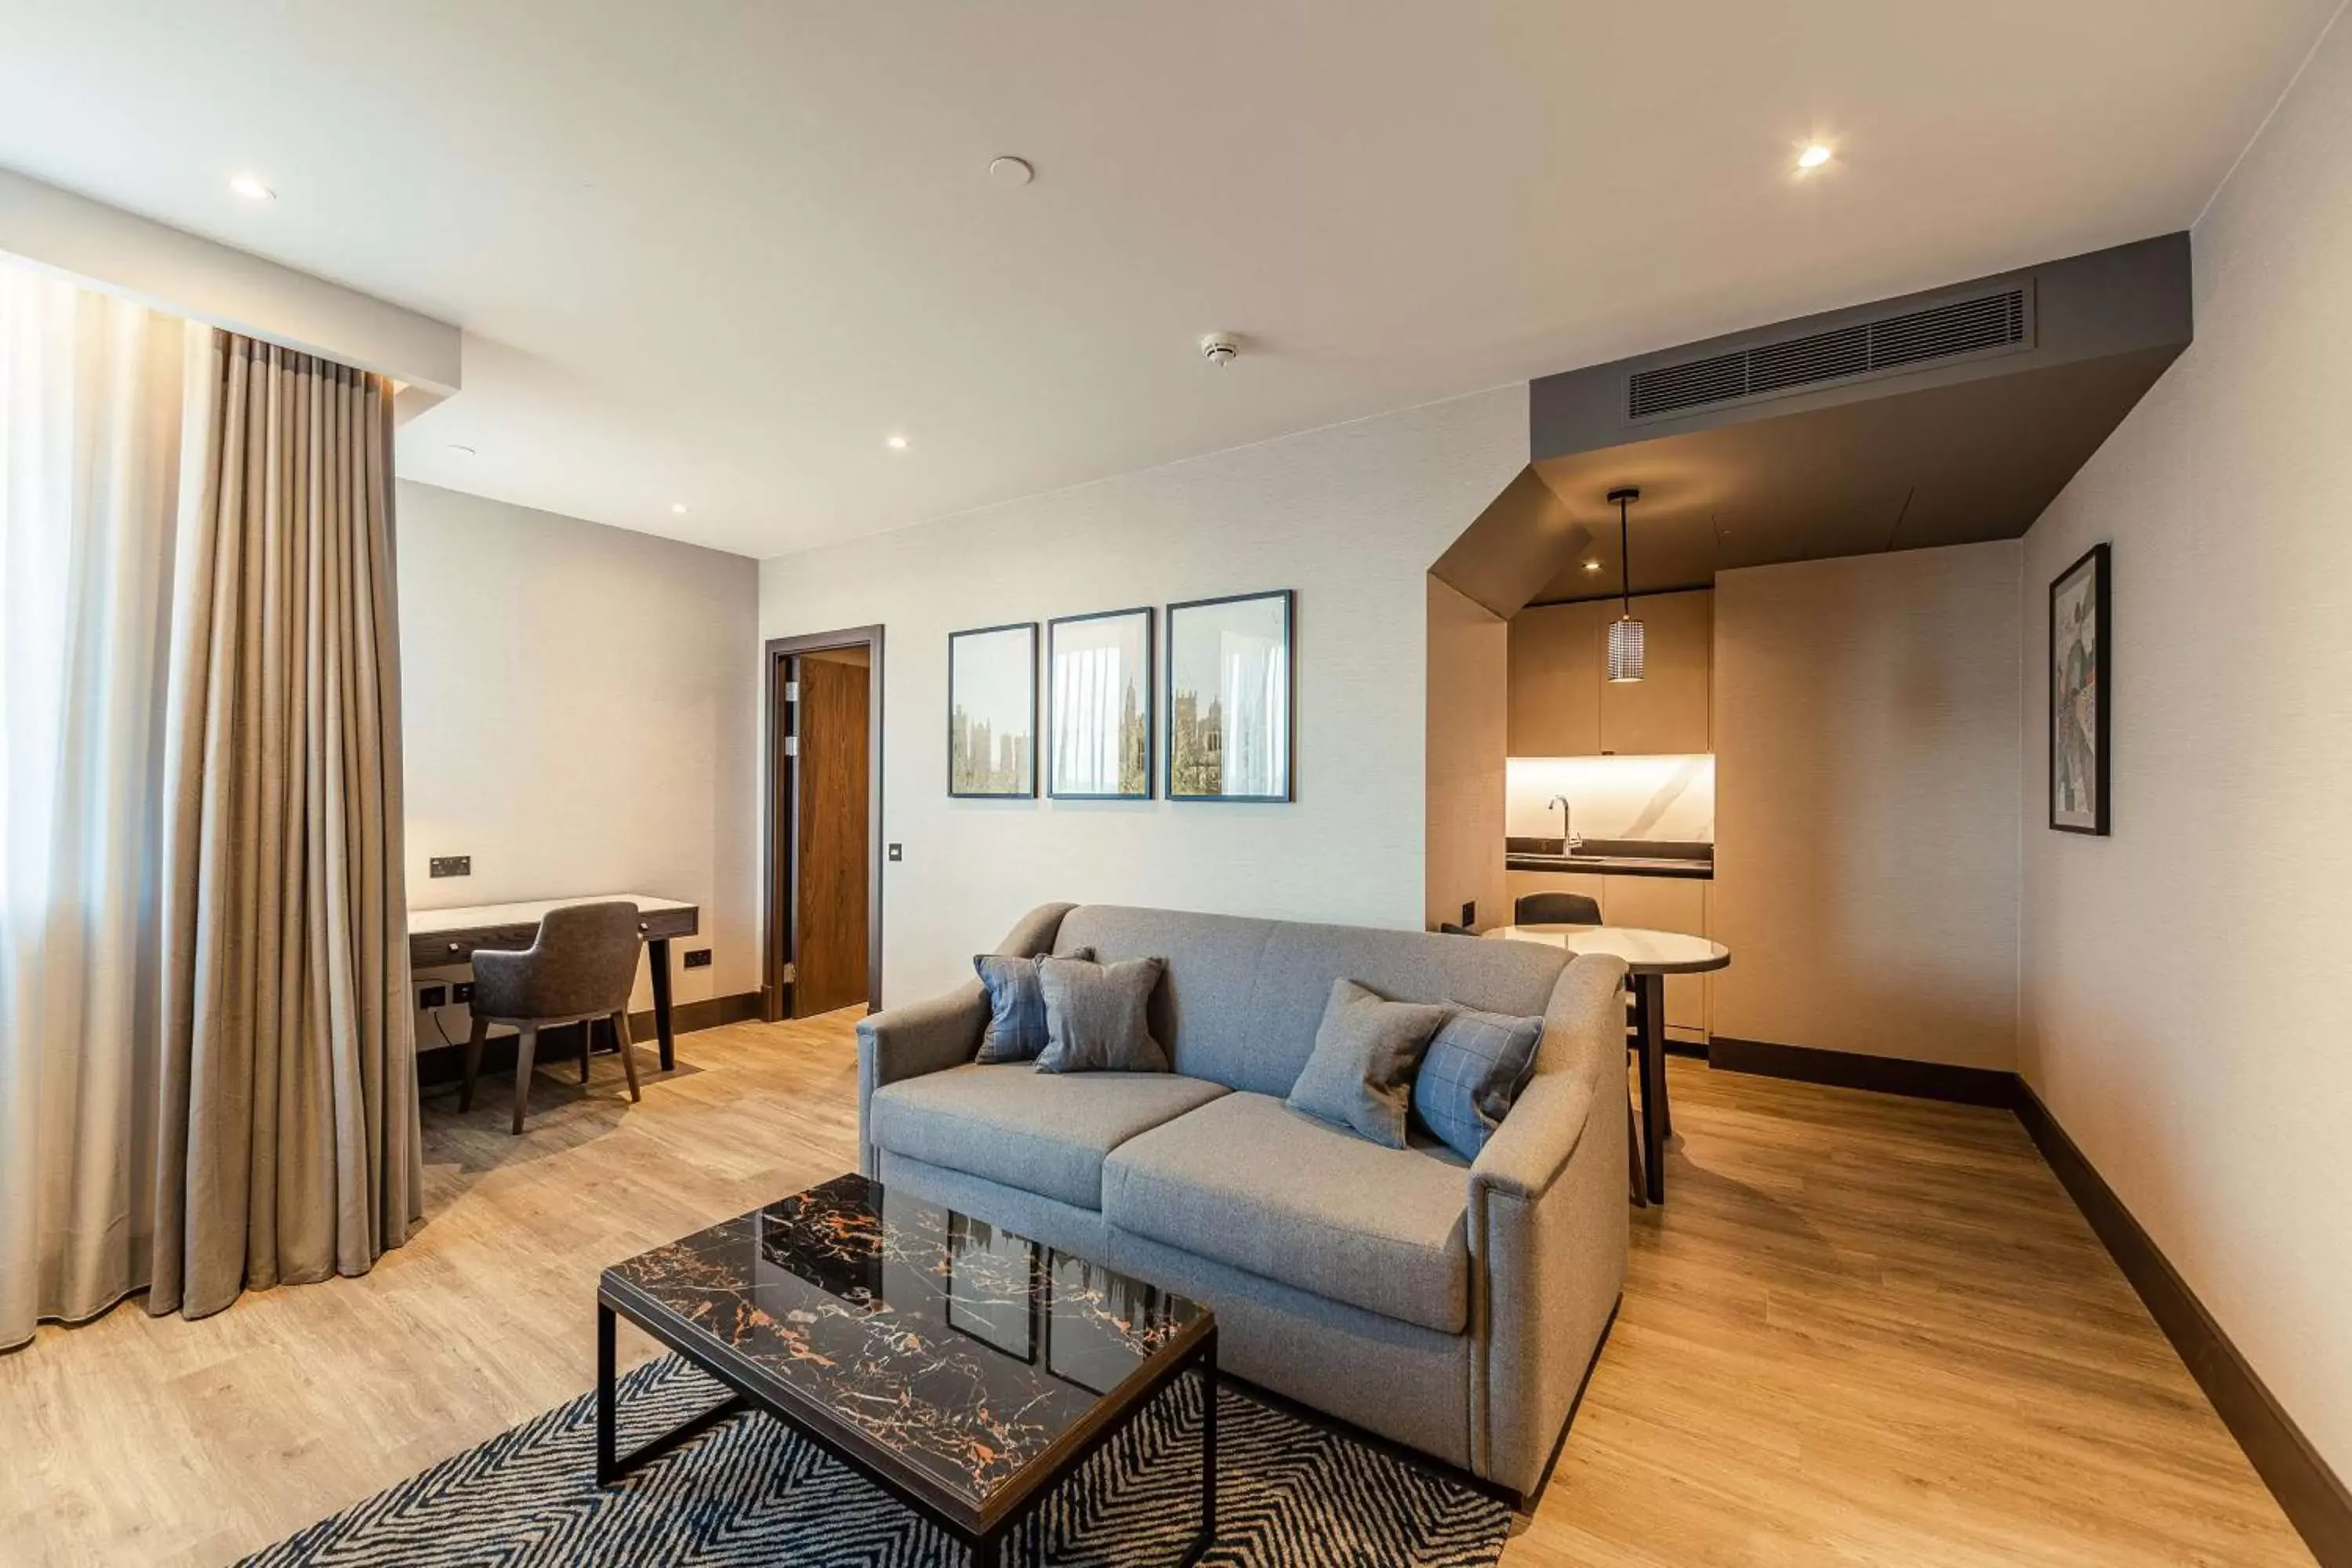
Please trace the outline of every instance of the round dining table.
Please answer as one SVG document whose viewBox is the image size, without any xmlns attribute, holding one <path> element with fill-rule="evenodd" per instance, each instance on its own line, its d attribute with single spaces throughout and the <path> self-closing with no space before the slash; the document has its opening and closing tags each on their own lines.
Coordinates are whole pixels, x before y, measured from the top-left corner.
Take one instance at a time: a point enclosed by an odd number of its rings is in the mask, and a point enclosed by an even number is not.
<svg viewBox="0 0 2352 1568">
<path fill-rule="evenodd" d="M 1671 1134 L 1664 1061 L 1664 976 L 1703 973 L 1727 967 L 1731 957 L 1728 947 L 1704 937 L 1641 928 L 1572 924 L 1528 924 L 1495 927 L 1479 934 L 1486 939 L 1521 941 L 1559 947 L 1575 955 L 1599 954 L 1621 958 L 1628 967 L 1627 986 L 1633 998 L 1633 1035 L 1641 1079 L 1641 1173 L 1635 1186 L 1650 1204 L 1664 1202 L 1664 1152 Z"/>
</svg>

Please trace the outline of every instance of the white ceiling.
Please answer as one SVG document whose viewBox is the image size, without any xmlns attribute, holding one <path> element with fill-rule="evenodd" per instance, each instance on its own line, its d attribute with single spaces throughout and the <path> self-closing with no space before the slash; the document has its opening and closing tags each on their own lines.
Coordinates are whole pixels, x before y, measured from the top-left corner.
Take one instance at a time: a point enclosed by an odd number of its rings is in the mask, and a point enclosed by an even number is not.
<svg viewBox="0 0 2352 1568">
<path fill-rule="evenodd" d="M 395 300 L 468 330 L 464 392 L 402 429 L 400 470 L 410 478 L 761 556 L 1500 383 L 2171 230 L 2191 222 L 2286 85 L 2338 0 L 2051 0 L 1575 3 L 1078 0 L 616 4 L 611 0 L 0 2 L 0 164 Z M 1221 372 L 1195 346 L 1213 328 L 1244 333 L 1248 352 Z M 1840 152 L 1821 175 L 1792 177 L 1794 152 L 1818 135 Z M 1009 190 L 984 174 L 1006 152 L 1035 163 L 1035 184 Z M 227 193 L 227 175 L 253 170 L 281 199 L 255 208 Z"/>
</svg>

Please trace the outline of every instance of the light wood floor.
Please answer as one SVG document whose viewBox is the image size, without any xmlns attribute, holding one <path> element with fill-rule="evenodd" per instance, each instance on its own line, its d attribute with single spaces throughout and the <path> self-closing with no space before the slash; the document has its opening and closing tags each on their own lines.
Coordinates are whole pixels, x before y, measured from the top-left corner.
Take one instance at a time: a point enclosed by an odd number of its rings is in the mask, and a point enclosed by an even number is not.
<svg viewBox="0 0 2352 1568">
<path fill-rule="evenodd" d="M 1677 1135 L 1670 1206 L 1635 1214 L 1632 1275 L 1619 1320 L 1549 1489 L 1506 1555 L 1507 1568 L 1623 1565 L 2309 1563 L 2310 1558 L 2016 1123 L 2006 1114 L 1725 1075 L 1675 1061 Z M 264 1292 L 202 1322 L 149 1319 L 136 1303 L 0 1358 L 0 1562 L 221 1564 L 593 1385 L 593 1280 L 603 1264 L 847 1168 L 855 1134 L 850 1014 L 803 1025 L 731 1026 L 683 1038 L 681 1068 L 629 1108 L 609 1058 L 587 1094 L 543 1074 L 528 1137 L 508 1138 L 499 1093 L 462 1119 L 446 1093 L 427 1100 L 428 1223 L 368 1278 Z M 625 1354 L 652 1350 L 625 1327 Z"/>
</svg>

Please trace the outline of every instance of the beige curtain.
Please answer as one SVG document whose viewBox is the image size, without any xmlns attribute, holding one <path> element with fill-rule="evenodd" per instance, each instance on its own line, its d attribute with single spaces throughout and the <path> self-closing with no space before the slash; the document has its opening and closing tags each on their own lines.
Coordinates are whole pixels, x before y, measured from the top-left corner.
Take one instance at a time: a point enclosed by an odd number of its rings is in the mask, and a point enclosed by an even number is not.
<svg viewBox="0 0 2352 1568">
<path fill-rule="evenodd" d="M 40 1321 L 89 1318 L 148 1282 L 152 1245 L 159 959 L 156 862 L 162 797 L 162 727 L 186 328 L 182 321 L 21 267 L 0 263 L 0 1349 L 31 1339 Z"/>
<path fill-rule="evenodd" d="M 382 378 L 225 332 L 190 334 L 166 722 L 162 876 L 161 1085 L 151 1311 L 201 1315 L 228 1305 L 242 1289 L 363 1272 L 421 1216 L 422 1168 L 406 956 L 392 517 L 390 390 Z"/>
</svg>

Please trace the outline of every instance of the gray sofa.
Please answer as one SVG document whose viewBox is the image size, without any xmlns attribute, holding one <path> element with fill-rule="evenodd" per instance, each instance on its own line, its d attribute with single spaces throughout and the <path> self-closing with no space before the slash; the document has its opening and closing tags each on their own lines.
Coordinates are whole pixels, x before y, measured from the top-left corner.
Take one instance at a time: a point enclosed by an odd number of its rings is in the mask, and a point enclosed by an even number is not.
<svg viewBox="0 0 2352 1568">
<path fill-rule="evenodd" d="M 1622 963 L 1535 944 L 1106 906 L 1049 905 L 1027 915 L 994 952 L 1028 954 L 1090 947 L 1103 963 L 1153 955 L 1167 961 L 1151 1016 L 1174 1073 L 1043 1075 L 1029 1065 L 972 1062 L 988 1008 L 977 980 L 943 996 L 871 1016 L 858 1026 L 861 1167 L 869 1176 L 1209 1303 L 1220 1316 L 1220 1363 L 1244 1377 L 1526 1495 L 1538 1484 L 1621 1291 L 1628 1252 Z M 1333 981 L 1344 976 L 1401 999 L 1454 1002 L 1546 1022 L 1534 1078 L 1474 1164 L 1433 1142 L 1392 1151 L 1292 1112 L 1282 1102 L 1310 1052 Z"/>
</svg>

